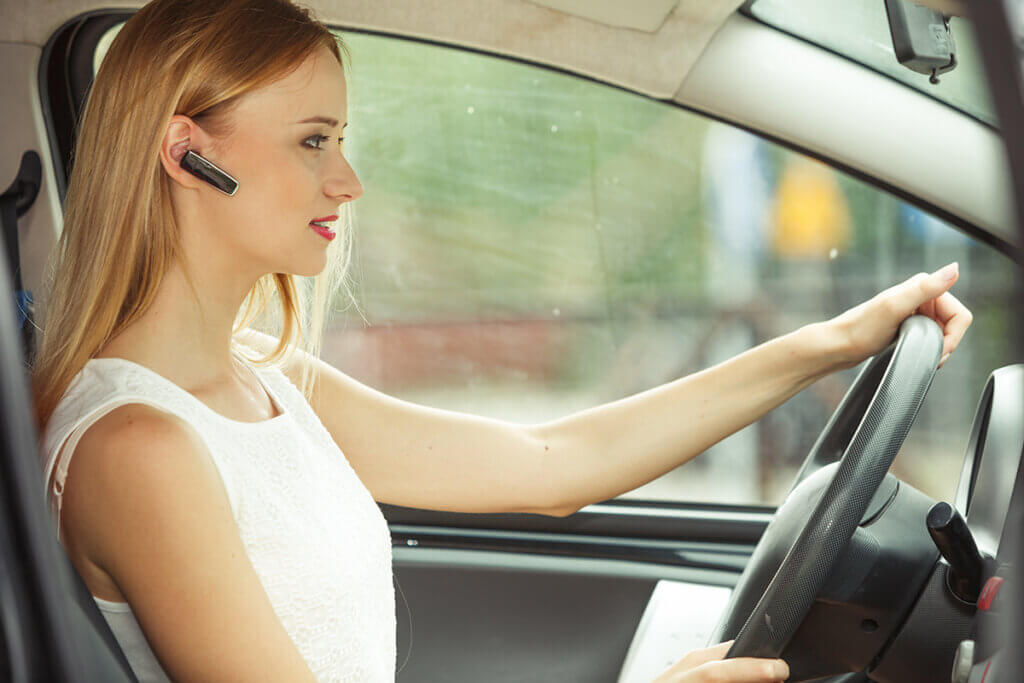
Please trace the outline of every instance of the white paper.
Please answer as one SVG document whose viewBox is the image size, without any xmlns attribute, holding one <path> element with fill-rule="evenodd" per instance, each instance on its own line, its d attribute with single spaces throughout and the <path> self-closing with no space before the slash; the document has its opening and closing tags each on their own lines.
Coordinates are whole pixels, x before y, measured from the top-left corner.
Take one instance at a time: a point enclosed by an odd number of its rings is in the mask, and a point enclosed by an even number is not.
<svg viewBox="0 0 1024 683">
<path fill-rule="evenodd" d="M 617 683 L 649 683 L 690 651 L 707 647 L 710 636 L 725 608 L 732 591 L 729 588 L 660 580 L 653 591 L 626 656 Z"/>
</svg>

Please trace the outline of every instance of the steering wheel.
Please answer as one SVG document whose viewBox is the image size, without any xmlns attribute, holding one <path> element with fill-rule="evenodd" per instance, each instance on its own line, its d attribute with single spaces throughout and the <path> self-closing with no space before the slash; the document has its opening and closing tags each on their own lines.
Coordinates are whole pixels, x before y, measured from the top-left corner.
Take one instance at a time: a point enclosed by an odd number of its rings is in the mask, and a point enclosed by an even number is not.
<svg viewBox="0 0 1024 683">
<path fill-rule="evenodd" d="M 761 538 L 735 588 L 711 642 L 716 643 L 736 638 L 726 657 L 780 657 L 829 577 L 838 558 L 864 517 L 878 491 L 919 410 L 935 374 L 943 344 L 941 328 L 927 316 L 915 315 L 904 320 L 893 343 L 868 361 L 829 420 L 803 464 L 785 502 Z M 831 482 L 809 495 L 818 480 L 830 476 Z M 778 564 L 786 544 L 790 547 Z"/>
</svg>

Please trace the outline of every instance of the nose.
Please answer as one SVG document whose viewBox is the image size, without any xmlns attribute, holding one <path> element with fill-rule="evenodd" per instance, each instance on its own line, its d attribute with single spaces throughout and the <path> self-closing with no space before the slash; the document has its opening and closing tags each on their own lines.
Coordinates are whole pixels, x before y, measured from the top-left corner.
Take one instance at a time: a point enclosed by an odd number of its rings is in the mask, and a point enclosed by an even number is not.
<svg viewBox="0 0 1024 683">
<path fill-rule="evenodd" d="M 339 154 L 336 163 L 331 164 L 324 182 L 323 191 L 325 195 L 340 204 L 358 199 L 363 193 L 363 188 L 354 170 L 343 155 Z"/>
</svg>

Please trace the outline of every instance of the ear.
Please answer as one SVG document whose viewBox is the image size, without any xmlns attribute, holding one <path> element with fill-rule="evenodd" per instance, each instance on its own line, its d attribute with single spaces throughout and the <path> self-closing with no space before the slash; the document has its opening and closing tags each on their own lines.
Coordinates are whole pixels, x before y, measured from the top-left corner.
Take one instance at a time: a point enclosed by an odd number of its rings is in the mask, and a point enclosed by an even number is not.
<svg viewBox="0 0 1024 683">
<path fill-rule="evenodd" d="M 212 139 L 190 118 L 183 115 L 174 115 L 170 120 L 161 144 L 160 153 L 160 159 L 165 171 L 179 186 L 190 189 L 197 189 L 202 185 L 201 181 L 180 166 L 180 162 L 185 153 L 190 150 L 199 153 L 210 145 Z"/>
</svg>

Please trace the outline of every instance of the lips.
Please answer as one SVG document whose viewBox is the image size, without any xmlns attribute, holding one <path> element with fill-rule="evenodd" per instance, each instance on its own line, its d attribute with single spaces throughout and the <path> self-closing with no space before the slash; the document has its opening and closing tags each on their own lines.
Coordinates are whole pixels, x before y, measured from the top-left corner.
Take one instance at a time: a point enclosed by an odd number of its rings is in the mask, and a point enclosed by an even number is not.
<svg viewBox="0 0 1024 683">
<path fill-rule="evenodd" d="M 339 218 L 336 214 L 327 216 L 316 218 L 309 222 L 310 227 L 316 232 L 328 240 L 328 241 L 333 240 L 336 234 L 331 228 L 331 224 Z"/>
<path fill-rule="evenodd" d="M 329 241 L 334 239 L 336 233 L 328 228 L 320 225 L 316 223 L 311 223 L 310 226 L 312 230 L 313 230 Z"/>
<path fill-rule="evenodd" d="M 312 219 L 310 222 L 311 225 L 317 225 L 321 227 L 330 228 L 329 224 L 337 220 L 339 216 L 335 215 L 331 215 Z"/>
</svg>

